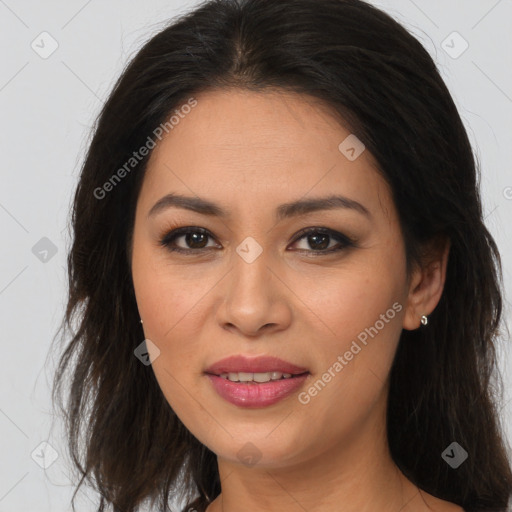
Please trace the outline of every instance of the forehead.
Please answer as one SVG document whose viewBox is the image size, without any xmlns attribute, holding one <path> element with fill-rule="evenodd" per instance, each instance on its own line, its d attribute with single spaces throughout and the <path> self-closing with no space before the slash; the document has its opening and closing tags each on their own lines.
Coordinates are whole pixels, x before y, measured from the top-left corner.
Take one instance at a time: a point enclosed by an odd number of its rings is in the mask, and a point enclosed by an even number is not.
<svg viewBox="0 0 512 512">
<path fill-rule="evenodd" d="M 377 199 L 382 207 L 391 199 L 387 185 L 377 171 L 374 157 L 366 149 L 354 160 L 350 160 L 339 148 L 346 140 L 353 141 L 351 131 L 329 113 L 329 107 L 318 100 L 308 96 L 280 91 L 262 92 L 229 89 L 208 91 L 194 96 L 197 103 L 193 108 L 184 110 L 174 118 L 175 123 L 157 144 L 149 161 L 141 195 L 150 196 L 155 200 L 171 191 L 219 198 L 227 206 L 241 196 L 256 206 L 264 202 L 297 199 L 309 194 L 315 196 L 337 192 L 361 202 L 372 203 Z M 179 104 L 174 111 L 180 113 Z"/>
</svg>

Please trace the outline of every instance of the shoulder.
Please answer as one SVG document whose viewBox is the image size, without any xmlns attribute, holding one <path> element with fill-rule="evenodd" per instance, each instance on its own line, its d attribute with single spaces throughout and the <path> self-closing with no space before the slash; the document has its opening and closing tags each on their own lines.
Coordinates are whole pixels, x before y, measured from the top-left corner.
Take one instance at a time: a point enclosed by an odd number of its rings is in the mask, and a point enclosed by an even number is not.
<svg viewBox="0 0 512 512">
<path fill-rule="evenodd" d="M 404 509 L 403 512 L 416 512 L 419 510 L 426 512 L 465 512 L 462 507 L 454 503 L 438 498 L 423 491 L 419 492 L 415 498 L 410 501 Z"/>
</svg>

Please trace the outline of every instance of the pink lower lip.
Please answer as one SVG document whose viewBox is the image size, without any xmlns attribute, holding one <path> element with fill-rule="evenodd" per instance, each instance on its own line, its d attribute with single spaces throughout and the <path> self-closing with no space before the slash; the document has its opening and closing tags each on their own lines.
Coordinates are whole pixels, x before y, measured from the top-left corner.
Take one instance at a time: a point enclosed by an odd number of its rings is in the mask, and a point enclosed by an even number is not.
<svg viewBox="0 0 512 512">
<path fill-rule="evenodd" d="M 302 386 L 302 385 L 310 373 L 306 373 L 295 377 L 262 383 L 250 383 L 234 382 L 216 375 L 206 374 L 215 389 L 220 396 L 232 404 L 243 407 L 253 408 L 271 405 L 288 396 Z"/>
</svg>

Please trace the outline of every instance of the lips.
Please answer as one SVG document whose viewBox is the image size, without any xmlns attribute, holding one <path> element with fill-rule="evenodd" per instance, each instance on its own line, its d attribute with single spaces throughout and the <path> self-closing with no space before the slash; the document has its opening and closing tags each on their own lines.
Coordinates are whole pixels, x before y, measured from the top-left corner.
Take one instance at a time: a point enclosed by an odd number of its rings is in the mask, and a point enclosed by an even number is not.
<svg viewBox="0 0 512 512">
<path fill-rule="evenodd" d="M 261 408 L 273 405 L 290 396 L 304 386 L 309 376 L 308 372 L 287 379 L 270 381 L 265 383 L 241 382 L 234 382 L 218 376 L 210 374 L 205 375 L 218 395 L 226 401 L 238 407 L 245 408 Z"/>
<path fill-rule="evenodd" d="M 242 355 L 235 355 L 218 361 L 206 369 L 205 373 L 213 375 L 219 375 L 232 372 L 259 373 L 274 372 L 289 373 L 293 375 L 298 375 L 308 373 L 308 369 L 300 367 L 276 357 L 266 356 L 262 356 L 250 358 Z"/>
</svg>

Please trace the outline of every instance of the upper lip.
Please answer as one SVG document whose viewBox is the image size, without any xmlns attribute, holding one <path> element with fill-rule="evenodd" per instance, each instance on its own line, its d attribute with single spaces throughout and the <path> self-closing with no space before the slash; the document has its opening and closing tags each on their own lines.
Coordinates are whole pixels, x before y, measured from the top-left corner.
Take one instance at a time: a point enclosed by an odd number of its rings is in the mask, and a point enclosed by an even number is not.
<svg viewBox="0 0 512 512">
<path fill-rule="evenodd" d="M 261 356 L 249 358 L 243 355 L 235 355 L 220 360 L 215 363 L 206 369 L 204 373 L 219 375 L 223 373 L 237 372 L 256 373 L 277 372 L 294 374 L 295 376 L 309 371 L 305 368 L 300 367 L 276 357 L 266 356 Z"/>
</svg>

